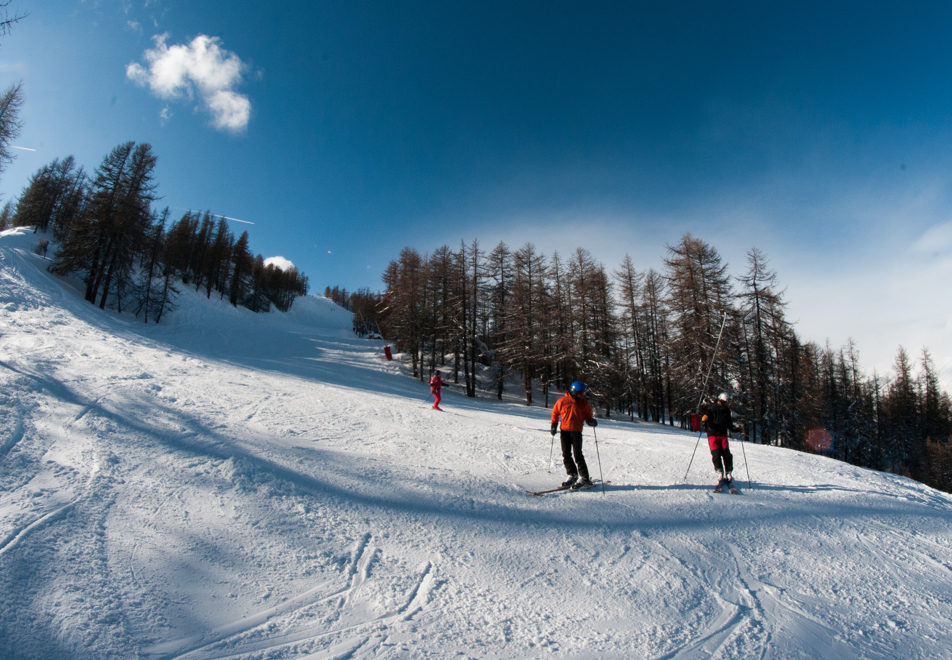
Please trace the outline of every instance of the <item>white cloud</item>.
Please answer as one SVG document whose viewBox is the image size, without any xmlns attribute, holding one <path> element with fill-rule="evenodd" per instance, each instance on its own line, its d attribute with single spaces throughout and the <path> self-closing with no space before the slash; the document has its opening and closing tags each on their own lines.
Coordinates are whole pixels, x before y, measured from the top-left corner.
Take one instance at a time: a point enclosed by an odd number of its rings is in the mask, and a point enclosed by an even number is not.
<svg viewBox="0 0 952 660">
<path fill-rule="evenodd" d="M 199 97 L 213 118 L 215 128 L 236 132 L 245 130 L 250 118 L 251 105 L 247 96 L 235 92 L 233 88 L 241 82 L 246 66 L 237 55 L 221 48 L 219 38 L 200 35 L 196 37 L 187 45 L 166 45 L 167 34 L 154 36 L 155 48 L 146 50 L 143 56 L 148 67 L 136 62 L 127 65 L 127 77 L 142 86 L 148 86 L 155 95 L 165 100 Z"/>
<path fill-rule="evenodd" d="M 205 100 L 212 112 L 216 128 L 237 131 L 243 130 L 247 125 L 250 114 L 250 102 L 247 97 L 231 91 L 219 90 Z"/>
<path fill-rule="evenodd" d="M 264 266 L 272 265 L 281 270 L 286 272 L 295 267 L 292 262 L 281 256 L 269 257 L 264 262 Z"/>
</svg>

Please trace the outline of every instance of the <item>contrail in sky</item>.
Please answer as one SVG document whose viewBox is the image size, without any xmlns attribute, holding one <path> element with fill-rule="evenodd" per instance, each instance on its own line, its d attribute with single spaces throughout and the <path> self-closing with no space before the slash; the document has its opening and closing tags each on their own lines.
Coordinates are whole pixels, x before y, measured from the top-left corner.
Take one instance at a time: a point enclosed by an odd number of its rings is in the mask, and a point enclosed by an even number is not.
<svg viewBox="0 0 952 660">
<path fill-rule="evenodd" d="M 12 148 L 18 149 L 26 151 L 34 152 L 37 150 L 35 149 L 30 148 L 15 146 L 16 145 L 11 145 Z"/>
<path fill-rule="evenodd" d="M 242 220 L 235 218 L 230 217 L 219 214 L 209 214 L 215 217 L 219 217 L 224 219 L 233 221 L 241 223 L 254 225 L 255 223 L 253 222 Z M 192 211 L 195 209 L 188 209 L 181 207 L 170 207 L 179 210 Z"/>
</svg>

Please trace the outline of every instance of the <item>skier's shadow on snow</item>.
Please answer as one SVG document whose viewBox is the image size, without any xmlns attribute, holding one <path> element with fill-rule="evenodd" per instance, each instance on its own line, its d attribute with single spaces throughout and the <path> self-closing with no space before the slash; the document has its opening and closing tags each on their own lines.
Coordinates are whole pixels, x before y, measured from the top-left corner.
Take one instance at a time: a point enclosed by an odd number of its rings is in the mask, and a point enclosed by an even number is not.
<svg viewBox="0 0 952 660">
<path fill-rule="evenodd" d="M 606 490 L 617 491 L 643 492 L 646 491 L 665 492 L 678 491 L 703 491 L 708 492 L 713 490 L 714 485 L 696 484 L 687 483 L 679 484 L 658 485 L 610 483 L 606 485 Z"/>
<path fill-rule="evenodd" d="M 876 494 L 889 497 L 889 493 L 873 491 L 867 489 L 849 488 L 842 486 L 831 484 L 797 485 L 756 484 L 756 489 L 764 491 L 790 493 L 790 492 L 807 494 L 821 492 L 840 492 L 870 494 Z"/>
<path fill-rule="evenodd" d="M 735 483 L 742 492 L 747 493 L 763 492 L 772 493 L 793 493 L 812 494 L 826 492 L 835 492 L 879 495 L 887 498 L 894 497 L 894 494 L 881 491 L 872 491 L 868 489 L 850 488 L 833 484 L 791 485 L 775 484 L 767 484 L 735 479 Z M 656 491 L 660 492 L 679 491 L 698 491 L 713 492 L 714 484 L 699 484 L 683 483 L 681 484 L 657 485 L 629 484 L 608 484 L 605 489 L 619 491 Z"/>
</svg>

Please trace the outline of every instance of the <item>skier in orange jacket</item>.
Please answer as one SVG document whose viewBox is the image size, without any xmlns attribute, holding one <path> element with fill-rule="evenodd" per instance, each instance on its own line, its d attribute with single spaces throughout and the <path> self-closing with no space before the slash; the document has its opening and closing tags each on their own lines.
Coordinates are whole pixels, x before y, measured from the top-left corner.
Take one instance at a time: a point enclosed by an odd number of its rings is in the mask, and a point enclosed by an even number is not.
<svg viewBox="0 0 952 660">
<path fill-rule="evenodd" d="M 587 387 L 580 380 L 572 383 L 567 393 L 553 405 L 551 420 L 551 435 L 555 435 L 561 420 L 561 432 L 560 436 L 564 465 L 569 478 L 561 485 L 578 489 L 591 485 L 588 469 L 582 451 L 582 430 L 585 423 L 593 427 L 597 425 L 590 405 L 585 397 Z"/>
</svg>

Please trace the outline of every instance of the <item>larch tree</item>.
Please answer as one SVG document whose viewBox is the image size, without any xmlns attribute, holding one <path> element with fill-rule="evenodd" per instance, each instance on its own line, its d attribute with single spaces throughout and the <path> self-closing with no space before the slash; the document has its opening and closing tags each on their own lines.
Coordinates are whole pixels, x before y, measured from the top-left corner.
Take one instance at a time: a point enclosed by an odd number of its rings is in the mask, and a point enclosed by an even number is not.
<svg viewBox="0 0 952 660">
<path fill-rule="evenodd" d="M 688 233 L 683 236 L 679 244 L 667 247 L 668 253 L 665 259 L 667 286 L 667 303 L 672 319 L 670 343 L 671 351 L 671 375 L 676 390 L 674 396 L 676 410 L 674 414 L 684 420 L 687 413 L 692 412 L 703 395 L 715 390 L 732 391 L 732 380 L 738 376 L 737 369 L 738 360 L 732 353 L 738 346 L 737 318 L 733 306 L 734 298 L 726 265 L 713 247 Z M 718 351 L 706 393 L 702 391 L 716 346 Z M 725 331 L 718 348 L 718 340 L 722 326 Z"/>
<path fill-rule="evenodd" d="M 502 399 L 506 380 L 509 375 L 509 367 L 500 347 L 506 346 L 509 342 L 510 330 L 508 326 L 508 313 L 514 278 L 512 253 L 506 244 L 502 241 L 489 253 L 486 263 L 487 328 L 484 333 L 491 346 L 487 356 L 490 362 L 490 384 L 498 400 Z"/>
<path fill-rule="evenodd" d="M 24 19 L 28 14 L 15 13 L 11 16 L 6 8 L 13 2 L 11 0 L 0 1 L 0 36 L 7 36 L 12 30 L 13 25 Z"/>
<path fill-rule="evenodd" d="M 82 272 L 86 287 L 85 299 L 104 308 L 114 286 L 120 293 L 129 288 L 135 257 L 143 248 L 147 233 L 151 226 L 151 203 L 155 200 L 153 176 L 156 159 L 150 145 L 127 142 L 115 148 L 97 169 L 90 190 L 88 202 L 81 217 L 76 219 L 73 229 L 64 239 L 53 266 L 56 273 Z M 116 301 L 121 308 L 121 296 Z"/>
<path fill-rule="evenodd" d="M 0 176 L 6 166 L 14 160 L 15 155 L 12 149 L 13 143 L 20 135 L 22 128 L 22 122 L 20 114 L 24 100 L 22 82 L 18 82 L 6 89 L 0 96 Z"/>
<path fill-rule="evenodd" d="M 743 323 L 744 370 L 743 381 L 750 423 L 744 428 L 750 440 L 768 442 L 779 435 L 782 403 L 780 399 L 780 380 L 782 373 L 780 359 L 784 344 L 791 331 L 785 317 L 786 303 L 783 299 L 783 291 L 778 288 L 776 273 L 769 268 L 768 261 L 761 251 L 755 247 L 747 252 L 748 271 L 739 280 L 741 287 L 738 297 Z"/>
<path fill-rule="evenodd" d="M 915 378 L 912 373 L 912 366 L 904 348 L 900 346 L 897 352 L 894 365 L 895 377 L 888 389 L 884 408 L 886 419 L 887 432 L 886 457 L 891 471 L 896 472 L 904 466 L 909 466 L 918 452 L 920 439 L 917 427 L 919 418 L 918 401 Z"/>
<path fill-rule="evenodd" d="M 51 163 L 42 167 L 31 176 L 19 199 L 13 219 L 13 224 L 17 226 L 33 226 L 35 231 L 47 231 L 52 229 L 57 240 L 62 240 L 69 232 L 73 222 L 82 212 L 86 199 L 86 176 L 82 168 L 76 169 L 74 156 L 69 156 L 61 161 L 57 158 Z"/>
<path fill-rule="evenodd" d="M 6 202 L 0 210 L 0 232 L 10 227 L 12 222 L 12 218 L 14 213 L 13 200 Z"/>
<path fill-rule="evenodd" d="M 526 406 L 532 405 L 532 383 L 541 365 L 542 357 L 541 353 L 542 343 L 540 317 L 546 295 L 545 280 L 547 271 L 544 257 L 536 251 L 534 245 L 527 243 L 514 254 L 512 292 L 506 308 L 509 312 L 504 314 L 504 322 L 509 331 L 507 341 L 501 346 L 504 362 L 512 371 L 521 375 Z"/>
<path fill-rule="evenodd" d="M 249 249 L 249 236 L 247 231 L 243 231 L 241 235 L 235 244 L 232 253 L 232 270 L 229 288 L 229 301 L 234 307 L 240 303 L 244 304 L 247 293 L 248 285 L 253 266 L 253 261 Z"/>
<path fill-rule="evenodd" d="M 621 354 L 624 361 L 620 391 L 631 418 L 637 408 L 641 417 L 645 417 L 643 398 L 645 378 L 645 367 L 644 340 L 645 336 L 644 319 L 643 288 L 644 274 L 637 271 L 630 256 L 626 254 L 620 266 L 613 274 L 618 287 L 617 292 L 620 310 L 619 323 L 619 333 L 622 341 Z"/>
<path fill-rule="evenodd" d="M 170 302 L 168 284 L 162 263 L 165 244 L 165 226 L 169 213 L 168 207 L 155 219 L 146 235 L 145 250 L 139 265 L 139 282 L 135 291 L 135 305 L 133 312 L 137 318 L 142 315 L 145 324 L 149 322 L 150 316 L 158 322 Z"/>
</svg>

